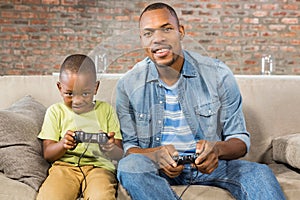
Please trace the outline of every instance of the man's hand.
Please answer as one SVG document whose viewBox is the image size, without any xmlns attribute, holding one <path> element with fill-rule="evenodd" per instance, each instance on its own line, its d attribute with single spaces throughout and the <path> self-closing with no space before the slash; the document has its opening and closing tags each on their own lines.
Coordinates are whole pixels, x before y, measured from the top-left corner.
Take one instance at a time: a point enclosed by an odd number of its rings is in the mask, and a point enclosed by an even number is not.
<svg viewBox="0 0 300 200">
<path fill-rule="evenodd" d="M 218 166 L 218 160 L 221 159 L 226 160 L 230 160 L 237 159 L 243 156 L 247 153 L 247 149 L 246 144 L 241 140 L 236 138 L 232 138 L 230 139 L 225 141 L 209 142 L 211 141 L 202 140 L 198 141 L 197 145 L 196 146 L 196 151 L 199 155 L 197 159 L 195 160 L 195 164 L 198 170 L 203 173 L 209 174 L 213 172 Z"/>
<path fill-rule="evenodd" d="M 199 140 L 196 146 L 196 154 L 200 154 L 199 155 L 195 161 L 195 167 L 202 173 L 207 174 L 211 174 L 218 166 L 218 159 L 219 155 L 218 153 L 218 149 L 216 146 L 216 142 L 211 142 L 204 140 Z"/>
<path fill-rule="evenodd" d="M 162 146 L 151 148 L 138 148 L 134 147 L 129 149 L 126 154 L 130 154 L 137 153 L 146 156 L 158 165 L 159 170 L 160 170 L 168 176 L 172 178 L 176 177 L 181 174 L 185 166 L 181 165 L 177 166 L 177 163 L 173 160 L 172 156 L 174 156 L 178 155 L 178 153 L 174 147 L 173 145 L 164 145 L 166 146 Z"/>
<path fill-rule="evenodd" d="M 165 145 L 167 146 L 162 146 L 156 153 L 155 151 L 156 162 L 159 166 L 160 170 L 164 172 L 165 174 L 171 178 L 178 177 L 176 176 L 180 175 L 184 168 L 184 166 L 182 165 L 177 166 L 177 163 L 173 160 L 172 156 L 178 155 L 178 153 L 174 147 L 173 145 Z"/>
</svg>

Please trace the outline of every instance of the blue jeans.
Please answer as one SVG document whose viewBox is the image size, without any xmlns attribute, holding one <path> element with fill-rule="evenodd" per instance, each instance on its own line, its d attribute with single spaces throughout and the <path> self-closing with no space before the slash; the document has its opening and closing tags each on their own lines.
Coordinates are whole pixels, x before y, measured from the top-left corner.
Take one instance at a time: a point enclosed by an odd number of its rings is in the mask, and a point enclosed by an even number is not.
<svg viewBox="0 0 300 200">
<path fill-rule="evenodd" d="M 268 199 L 281 200 L 285 199 L 284 195 L 276 178 L 270 168 L 265 165 L 242 160 L 230 160 L 232 161 L 219 160 L 219 167 L 211 174 L 203 174 L 190 167 L 190 165 L 186 165 L 184 170 L 177 178 L 169 178 L 158 170 L 156 165 L 148 158 L 139 154 L 131 154 L 119 161 L 118 168 L 118 172 L 117 176 L 121 184 L 128 192 L 133 200 L 162 200 L 175 200 L 179 198 L 171 188 L 170 185 L 188 185 L 193 178 L 192 185 L 206 185 L 219 187 L 228 190 L 237 200 L 264 200 Z"/>
</svg>

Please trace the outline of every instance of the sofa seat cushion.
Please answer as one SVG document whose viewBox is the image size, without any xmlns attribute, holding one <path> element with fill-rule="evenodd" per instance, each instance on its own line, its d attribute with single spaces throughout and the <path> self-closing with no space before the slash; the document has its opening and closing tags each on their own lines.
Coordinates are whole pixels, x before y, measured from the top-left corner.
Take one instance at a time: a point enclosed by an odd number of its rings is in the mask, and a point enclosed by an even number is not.
<svg viewBox="0 0 300 200">
<path fill-rule="evenodd" d="M 49 165 L 43 157 L 42 154 L 42 143 L 37 137 L 41 127 L 46 109 L 43 105 L 36 101 L 31 96 L 26 96 L 9 107 L 10 108 L 0 110 L 0 171 L 7 177 L 26 184 L 30 186 L 37 191 L 47 175 Z"/>
<path fill-rule="evenodd" d="M 2 173 L 0 173 L 0 186 L 1 184 L 0 191 L 0 199 L 5 200 L 32 200 L 36 198 L 36 196 L 37 192 L 31 187 L 27 185 L 16 180 L 11 179 L 7 177 Z"/>
<path fill-rule="evenodd" d="M 184 193 L 182 196 L 182 199 L 186 199 L 190 200 L 195 199 L 215 200 L 219 199 L 226 200 L 234 200 L 234 197 L 226 190 L 216 187 L 211 186 L 191 185 Z M 117 200 L 131 200 L 131 199 L 126 190 L 120 185 L 119 186 L 118 191 L 118 195 Z M 181 186 L 171 186 L 172 188 L 178 196 L 180 196 L 187 186 L 179 185 Z"/>
<path fill-rule="evenodd" d="M 295 168 L 300 169 L 300 133 L 296 133 L 298 134 L 292 134 L 278 137 L 274 139 L 273 139 L 272 143 L 273 147 L 273 159 L 276 161 L 280 162 L 285 163 Z"/>
<path fill-rule="evenodd" d="M 291 200 L 295 199 L 299 199 L 300 195 L 300 170 L 293 168 L 288 165 L 284 164 L 270 164 L 269 167 L 271 168 L 280 184 L 281 188 L 282 188 L 285 195 L 286 199 L 291 199 Z"/>
</svg>

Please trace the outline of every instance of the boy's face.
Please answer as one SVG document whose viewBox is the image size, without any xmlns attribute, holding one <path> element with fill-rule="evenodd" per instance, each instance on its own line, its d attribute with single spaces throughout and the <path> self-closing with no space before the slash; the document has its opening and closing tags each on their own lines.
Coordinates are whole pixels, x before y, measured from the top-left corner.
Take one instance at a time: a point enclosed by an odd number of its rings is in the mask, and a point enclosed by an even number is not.
<svg viewBox="0 0 300 200">
<path fill-rule="evenodd" d="M 81 74 L 66 72 L 64 72 L 61 77 L 59 83 L 58 81 L 57 86 L 63 98 L 65 105 L 72 109 L 75 113 L 80 114 L 85 113 L 90 111 L 94 109 L 93 98 L 96 94 L 99 86 L 99 82 L 90 77 L 89 74 Z"/>
<path fill-rule="evenodd" d="M 175 64 L 177 60 L 182 54 L 181 42 L 180 42 L 184 35 L 184 30 L 183 26 L 179 26 L 175 17 L 171 15 L 170 11 L 164 8 L 165 9 L 158 9 L 145 12 L 142 16 L 140 20 L 140 36 L 143 48 L 145 48 L 147 54 L 151 59 L 154 62 L 158 65 L 171 66 Z"/>
</svg>

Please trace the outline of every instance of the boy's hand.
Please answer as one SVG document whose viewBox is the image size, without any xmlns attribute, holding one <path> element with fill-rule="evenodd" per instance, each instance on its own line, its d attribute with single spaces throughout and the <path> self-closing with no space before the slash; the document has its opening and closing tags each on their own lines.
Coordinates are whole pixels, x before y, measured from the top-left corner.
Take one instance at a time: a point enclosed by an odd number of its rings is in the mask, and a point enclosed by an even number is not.
<svg viewBox="0 0 300 200">
<path fill-rule="evenodd" d="M 63 148 L 69 150 L 71 150 L 75 148 L 77 144 L 74 138 L 75 134 L 73 131 L 68 130 L 64 136 L 61 140 L 61 141 L 63 144 Z"/>
<path fill-rule="evenodd" d="M 114 160 L 118 160 L 122 158 L 123 154 L 123 150 L 122 141 L 119 139 L 115 139 L 115 132 L 108 132 L 110 133 L 107 133 L 109 139 L 106 144 L 100 145 L 100 149 L 111 159 Z"/>
<path fill-rule="evenodd" d="M 106 144 L 100 145 L 102 151 L 108 152 L 113 150 L 112 149 L 115 147 L 115 137 L 114 139 L 115 132 L 110 132 L 108 133 L 107 134 L 107 135 L 109 139 Z"/>
</svg>

